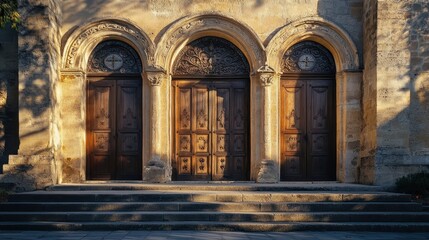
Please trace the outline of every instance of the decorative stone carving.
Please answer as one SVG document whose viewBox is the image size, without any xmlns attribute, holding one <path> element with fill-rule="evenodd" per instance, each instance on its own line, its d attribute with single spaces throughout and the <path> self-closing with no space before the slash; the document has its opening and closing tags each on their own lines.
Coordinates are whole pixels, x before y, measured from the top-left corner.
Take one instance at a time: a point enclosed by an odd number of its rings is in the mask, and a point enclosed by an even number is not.
<svg viewBox="0 0 429 240">
<path fill-rule="evenodd" d="M 142 65 L 139 57 L 136 51 L 128 45 L 122 42 L 118 41 L 105 41 L 100 44 L 95 48 L 90 57 L 88 63 L 88 72 L 107 72 L 130 73 L 140 73 L 142 70 Z"/>
<path fill-rule="evenodd" d="M 215 37 L 204 37 L 189 43 L 179 55 L 173 70 L 173 75 L 247 75 L 249 72 L 249 66 L 245 57 L 237 47 L 231 43 L 223 39 Z"/>
<path fill-rule="evenodd" d="M 346 32 L 344 31 L 335 24 L 319 17 L 312 17 L 287 25 L 274 36 L 267 47 L 267 55 L 270 59 L 268 61 L 277 67 L 281 64 L 278 61 L 285 50 L 294 43 L 310 36 L 317 38 L 321 38 L 330 43 L 335 49 L 338 54 L 339 58 L 338 60 L 341 61 L 341 66 L 343 70 L 347 69 L 351 70 L 359 68 L 359 60 L 357 53 L 357 49 L 353 42 Z"/>
<path fill-rule="evenodd" d="M 257 36 L 257 34 L 250 30 L 250 28 L 239 22 L 223 15 L 210 13 L 208 14 L 196 16 L 192 16 L 185 18 L 174 25 L 167 31 L 160 42 L 159 46 L 165 46 L 157 50 L 156 58 L 155 60 L 158 65 L 167 67 L 169 58 L 168 57 L 175 45 L 196 34 L 206 31 L 216 31 L 225 33 L 227 35 L 237 39 L 248 49 L 249 61 L 256 65 L 261 65 L 266 60 L 264 46 Z"/>
<path fill-rule="evenodd" d="M 275 74 L 275 72 L 273 68 L 272 68 L 266 64 L 265 64 L 257 70 L 257 73 L 261 82 L 262 86 L 267 87 L 265 86 L 270 86 L 273 82 L 273 78 Z"/>
<path fill-rule="evenodd" d="M 153 69 L 155 70 L 146 71 L 147 79 L 150 85 L 153 86 L 160 86 L 166 78 L 167 77 L 165 73 L 164 74 L 164 70 L 160 69 Z"/>
<path fill-rule="evenodd" d="M 319 44 L 311 41 L 304 41 L 295 45 L 286 51 L 283 57 L 282 64 L 282 72 L 289 72 L 312 73 L 320 73 L 331 74 L 335 73 L 335 63 L 332 55 L 326 48 Z"/>
<path fill-rule="evenodd" d="M 81 54 L 79 53 L 81 46 L 85 46 L 87 41 L 97 35 L 100 35 L 104 32 L 112 35 L 112 32 L 118 33 L 122 33 L 123 35 L 127 35 L 137 41 L 140 45 L 145 46 L 141 49 L 143 49 L 145 56 L 148 57 L 149 62 L 153 62 L 152 54 L 153 50 L 152 44 L 149 42 L 148 37 L 143 34 L 141 30 L 129 24 L 124 20 L 112 19 L 107 20 L 101 20 L 97 22 L 92 23 L 77 30 L 78 31 L 76 35 L 71 37 L 71 43 L 67 46 L 65 63 L 64 68 L 71 68 L 76 67 L 76 60 Z"/>
</svg>

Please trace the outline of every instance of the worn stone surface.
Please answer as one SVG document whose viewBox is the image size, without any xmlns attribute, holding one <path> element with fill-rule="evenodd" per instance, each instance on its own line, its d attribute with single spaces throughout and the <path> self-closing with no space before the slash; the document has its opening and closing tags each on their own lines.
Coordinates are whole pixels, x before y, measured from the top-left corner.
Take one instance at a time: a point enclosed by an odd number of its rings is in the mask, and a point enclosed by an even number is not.
<svg viewBox="0 0 429 240">
<path fill-rule="evenodd" d="M 188 42 L 207 35 L 221 37 L 233 43 L 243 52 L 250 65 L 250 180 L 263 181 L 279 174 L 278 168 L 260 168 L 263 159 L 272 159 L 277 165 L 280 161 L 279 91 L 281 70 L 278 66 L 282 55 L 292 45 L 304 39 L 317 41 L 330 50 L 336 60 L 336 173 L 338 181 L 391 185 L 396 177 L 426 168 L 429 164 L 429 117 L 428 97 L 429 59 L 428 1 L 424 0 L 393 1 L 389 0 L 361 0 L 339 1 L 335 0 L 211 1 L 198 0 L 186 1 L 163 0 L 159 1 L 133 1 L 109 0 L 98 2 L 89 0 L 67 1 L 39 0 L 20 0 L 20 10 L 24 22 L 18 33 L 0 31 L 0 136 L 0 152 L 21 156 L 38 155 L 51 158 L 53 181 L 72 183 L 86 180 L 86 62 L 94 47 L 102 40 L 112 38 L 125 41 L 134 47 L 142 59 L 143 67 L 142 133 L 143 179 L 147 181 L 162 182 L 171 180 L 172 149 L 174 149 L 172 107 L 171 68 L 177 55 Z M 268 87 L 262 83 L 257 70 L 266 65 L 273 69 Z M 162 82 L 153 82 L 147 72 L 162 73 Z M 17 69 L 19 69 L 19 84 L 15 84 Z M 19 114 L 19 153 L 18 148 L 18 110 Z M 19 57 L 12 52 L 18 49 Z M 157 159 L 164 165 L 159 166 Z M 10 123 L 16 122 L 15 128 Z"/>
<path fill-rule="evenodd" d="M 429 121 L 424 116 L 428 114 L 428 106 L 426 88 L 428 78 L 426 62 L 428 61 L 429 46 L 427 42 L 429 34 L 427 27 L 429 20 L 428 13 L 429 5 L 427 1 L 418 0 L 396 1 L 381 0 L 377 1 L 365 1 L 364 8 L 365 23 L 364 32 L 364 64 L 365 62 L 363 97 L 363 125 L 361 153 L 360 182 L 384 185 L 390 185 L 394 183 L 395 179 L 406 174 L 427 169 L 429 162 L 428 158 L 429 136 L 426 131 Z"/>
<path fill-rule="evenodd" d="M 53 90 L 58 77 L 59 70 L 58 66 L 60 54 L 59 18 L 61 18 L 59 6 L 56 1 L 46 0 L 42 1 L 30 0 L 21 0 L 19 4 L 19 12 L 21 16 L 21 24 L 18 31 L 18 58 L 19 126 L 19 148 L 18 155 L 9 157 L 9 162 L 0 181 L 9 182 L 14 181 L 18 183 L 17 190 L 30 190 L 44 187 L 55 182 L 57 177 L 57 163 L 54 157 L 58 143 L 56 118 L 55 105 L 56 97 Z M 29 164 L 29 160 L 37 163 Z M 19 164 L 14 161 L 23 162 Z"/>
<path fill-rule="evenodd" d="M 279 174 L 278 164 L 272 160 L 263 160 L 260 165 L 260 167 L 256 181 L 259 183 L 275 183 L 279 181 Z"/>
<path fill-rule="evenodd" d="M 169 174 L 167 165 L 164 161 L 159 158 L 152 158 L 147 164 L 147 165 L 144 170 L 143 175 L 144 180 L 149 182 L 158 183 L 164 183 L 170 180 L 168 176 Z"/>
</svg>

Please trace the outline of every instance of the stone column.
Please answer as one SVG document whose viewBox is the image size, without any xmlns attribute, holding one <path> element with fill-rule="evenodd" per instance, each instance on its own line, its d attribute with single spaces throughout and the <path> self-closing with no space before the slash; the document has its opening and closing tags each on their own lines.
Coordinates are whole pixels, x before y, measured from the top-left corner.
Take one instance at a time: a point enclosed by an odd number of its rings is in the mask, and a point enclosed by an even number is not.
<svg viewBox="0 0 429 240">
<path fill-rule="evenodd" d="M 266 183 L 274 183 L 279 181 L 278 162 L 273 159 L 272 152 L 272 142 L 273 138 L 271 133 L 272 131 L 272 120 L 273 122 L 271 111 L 272 102 L 271 97 L 272 85 L 275 75 L 275 73 L 273 69 L 267 65 L 265 65 L 258 69 L 257 74 L 259 77 L 260 82 L 262 86 L 262 95 L 263 107 L 261 112 L 262 118 L 262 127 L 261 131 L 262 135 L 262 158 L 260 167 L 257 178 L 257 182 Z"/>
<path fill-rule="evenodd" d="M 163 132 L 162 120 L 163 104 L 161 91 L 163 83 L 166 82 L 167 76 L 163 70 L 156 70 L 152 71 L 146 71 L 146 77 L 151 87 L 151 96 L 150 119 L 150 156 L 151 156 L 149 161 L 145 167 L 143 175 L 144 180 L 150 182 L 165 182 L 169 180 L 167 171 L 169 167 L 165 159 L 162 159 L 163 152 L 162 130 Z"/>
</svg>

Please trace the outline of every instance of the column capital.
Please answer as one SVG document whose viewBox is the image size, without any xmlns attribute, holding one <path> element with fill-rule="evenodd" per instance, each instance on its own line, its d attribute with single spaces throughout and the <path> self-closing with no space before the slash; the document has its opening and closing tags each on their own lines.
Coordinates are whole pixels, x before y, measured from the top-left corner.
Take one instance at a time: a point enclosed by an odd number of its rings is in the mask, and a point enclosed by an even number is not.
<svg viewBox="0 0 429 240">
<path fill-rule="evenodd" d="M 151 86 L 160 86 L 165 79 L 166 81 L 167 75 L 163 69 L 158 67 L 153 67 L 144 72 L 146 76 L 148 81 Z"/>
<path fill-rule="evenodd" d="M 273 81 L 273 79 L 276 73 L 275 73 L 274 69 L 266 64 L 262 66 L 256 71 L 256 74 L 261 82 L 262 86 L 264 86 L 264 87 L 272 85 Z"/>
</svg>

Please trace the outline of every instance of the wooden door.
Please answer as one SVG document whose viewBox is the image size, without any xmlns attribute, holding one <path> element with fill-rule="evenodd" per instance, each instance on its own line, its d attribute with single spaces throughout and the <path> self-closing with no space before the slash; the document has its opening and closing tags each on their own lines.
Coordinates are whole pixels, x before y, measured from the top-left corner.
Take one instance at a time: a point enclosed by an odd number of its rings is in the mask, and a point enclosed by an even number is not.
<svg viewBox="0 0 429 240">
<path fill-rule="evenodd" d="M 334 80 L 330 79 L 322 80 L 307 80 L 283 79 L 281 87 L 281 180 L 335 180 L 335 115 Z"/>
<path fill-rule="evenodd" d="M 115 179 L 134 180 L 141 179 L 141 113 L 141 81 L 137 79 L 135 80 L 123 80 L 104 78 L 95 79 L 90 79 L 88 86 L 87 107 L 87 146 L 88 168 L 88 179 L 110 180 Z"/>
<path fill-rule="evenodd" d="M 211 81 L 207 80 L 176 80 L 173 85 L 175 89 L 175 130 L 176 138 L 175 151 L 174 176 L 176 180 L 246 180 L 248 173 L 248 145 L 249 141 L 248 120 L 248 85 L 246 80 Z"/>
</svg>

